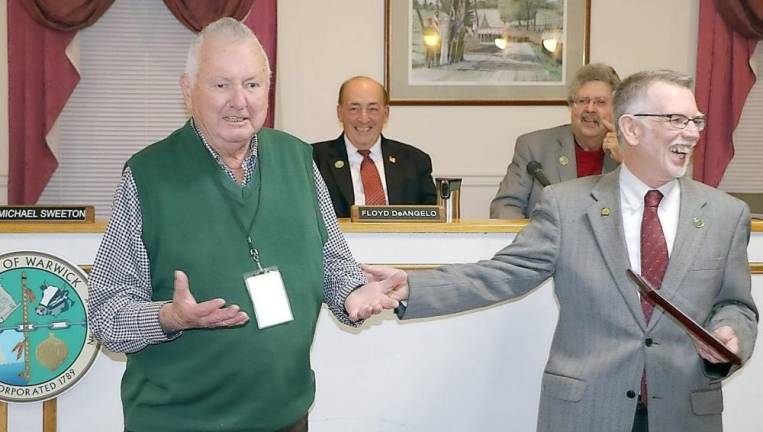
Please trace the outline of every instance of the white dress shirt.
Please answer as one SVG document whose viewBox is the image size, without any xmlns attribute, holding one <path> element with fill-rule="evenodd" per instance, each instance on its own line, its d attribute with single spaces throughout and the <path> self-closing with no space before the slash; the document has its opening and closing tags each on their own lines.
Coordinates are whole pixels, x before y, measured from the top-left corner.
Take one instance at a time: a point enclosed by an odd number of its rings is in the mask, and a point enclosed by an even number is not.
<svg viewBox="0 0 763 432">
<path fill-rule="evenodd" d="M 354 199 L 354 205 L 365 205 L 365 195 L 360 173 L 360 167 L 363 157 L 353 145 L 345 133 L 344 138 L 353 185 Z M 379 174 L 385 195 L 385 201 L 389 203 L 385 173 L 383 156 L 381 146 L 381 136 L 374 145 L 370 148 L 370 157 L 374 163 Z"/>
<path fill-rule="evenodd" d="M 641 226 L 644 208 L 644 198 L 647 192 L 652 189 L 638 178 L 623 164 L 621 167 L 619 180 L 620 184 L 620 198 L 624 232 L 631 269 L 636 273 L 641 274 Z M 656 189 L 664 195 L 658 207 L 658 215 L 665 237 L 669 258 L 675 239 L 677 229 L 680 206 L 680 183 L 675 179 Z"/>
</svg>

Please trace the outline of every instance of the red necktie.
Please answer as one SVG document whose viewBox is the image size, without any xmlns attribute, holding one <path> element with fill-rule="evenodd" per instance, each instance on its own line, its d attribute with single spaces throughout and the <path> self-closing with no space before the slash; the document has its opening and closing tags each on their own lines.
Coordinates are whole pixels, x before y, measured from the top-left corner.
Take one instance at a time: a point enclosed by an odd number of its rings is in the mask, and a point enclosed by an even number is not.
<svg viewBox="0 0 763 432">
<path fill-rule="evenodd" d="M 668 259 L 667 246 L 657 211 L 659 203 L 663 197 L 662 193 L 657 190 L 651 190 L 646 193 L 644 200 L 644 209 L 641 230 L 641 274 L 655 289 L 659 289 L 667 267 Z M 650 321 L 654 305 L 642 295 L 641 304 L 646 323 Z"/>
<path fill-rule="evenodd" d="M 641 230 L 641 275 L 656 289 L 660 289 L 668 262 L 667 245 L 658 215 L 658 207 L 663 195 L 659 190 L 649 190 L 644 197 L 644 209 Z M 654 306 L 645 296 L 641 296 L 641 306 L 647 325 L 651 318 Z M 645 405 L 647 402 L 647 388 L 646 371 L 644 370 L 641 383 L 641 400 Z"/>
<path fill-rule="evenodd" d="M 386 198 L 379 173 L 373 160 L 369 157 L 370 153 L 370 150 L 358 150 L 358 153 L 362 155 L 363 159 L 360 166 L 360 174 L 365 196 L 365 205 L 386 205 Z"/>
</svg>

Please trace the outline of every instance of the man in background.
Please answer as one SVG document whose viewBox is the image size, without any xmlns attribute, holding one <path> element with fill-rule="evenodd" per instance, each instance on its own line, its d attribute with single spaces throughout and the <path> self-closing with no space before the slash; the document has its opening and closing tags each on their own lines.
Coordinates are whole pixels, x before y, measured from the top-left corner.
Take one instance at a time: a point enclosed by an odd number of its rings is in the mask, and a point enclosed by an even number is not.
<svg viewBox="0 0 763 432">
<path fill-rule="evenodd" d="M 94 264 L 89 301 L 90 323 L 94 336 L 112 351 L 128 353 L 121 391 L 126 431 L 201 432 L 267 431 L 307 432 L 307 412 L 314 399 L 315 383 L 310 364 L 310 349 L 322 301 L 345 325 L 395 304 L 368 284 L 351 255 L 336 222 L 326 188 L 312 160 L 311 146 L 283 132 L 262 128 L 267 112 L 270 69 L 264 50 L 249 28 L 232 18 L 223 18 L 207 26 L 192 43 L 180 87 L 192 119 L 165 139 L 142 150 L 128 160 L 115 197 L 114 209 Z"/>
<path fill-rule="evenodd" d="M 539 201 L 544 185 L 528 171 L 528 164 L 535 161 L 549 183 L 556 183 L 580 177 L 607 173 L 616 168 L 621 159 L 612 122 L 612 95 L 620 80 L 613 67 L 602 64 L 589 64 L 579 69 L 569 87 L 570 124 L 536 131 L 522 135 L 516 141 L 513 159 L 490 206 L 490 218 L 515 219 L 528 218 Z"/>
<path fill-rule="evenodd" d="M 627 275 L 628 268 L 643 277 L 665 297 L 712 333 L 744 362 L 752 355 L 757 333 L 758 312 L 752 298 L 747 248 L 750 232 L 750 212 L 746 204 L 714 188 L 684 177 L 694 148 L 705 125 L 705 116 L 699 112 L 693 95 L 691 78 L 673 71 L 647 71 L 628 77 L 616 90 L 614 109 L 624 158 L 621 167 L 608 174 L 581 178 L 547 187 L 527 226 L 516 236 L 515 241 L 488 260 L 472 264 L 453 265 L 407 274 L 397 269 L 369 268 L 370 276 L 396 289 L 398 299 L 408 299 L 407 307 L 398 309 L 402 319 L 419 318 L 459 312 L 521 297 L 551 276 L 559 306 L 559 317 L 542 380 L 537 431 L 546 432 L 674 431 L 721 432 L 723 407 L 722 380 L 739 368 L 718 352 L 691 337 L 677 321 L 642 296 Z"/>
<path fill-rule="evenodd" d="M 436 204 L 436 192 L 432 175 L 432 164 L 429 155 L 413 146 L 388 139 L 381 134 L 389 116 L 388 94 L 382 85 L 368 77 L 358 76 L 345 81 L 340 88 L 336 113 L 345 130 L 336 140 L 314 143 L 314 159 L 326 183 L 338 218 L 350 217 L 351 205 L 383 205 Z"/>
</svg>

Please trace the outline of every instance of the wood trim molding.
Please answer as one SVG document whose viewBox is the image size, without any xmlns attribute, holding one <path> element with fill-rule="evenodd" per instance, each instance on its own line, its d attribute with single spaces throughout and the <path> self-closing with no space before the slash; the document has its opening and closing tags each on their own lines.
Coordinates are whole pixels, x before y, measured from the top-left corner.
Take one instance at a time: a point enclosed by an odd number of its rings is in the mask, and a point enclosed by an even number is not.
<svg viewBox="0 0 763 432">
<path fill-rule="evenodd" d="M 527 220 L 498 220 L 494 219 L 486 220 L 468 220 L 458 221 L 451 223 L 353 223 L 346 219 L 340 219 L 340 227 L 344 233 L 517 233 L 526 226 Z"/>
<path fill-rule="evenodd" d="M 83 222 L 0 222 L 0 233 L 23 233 L 27 234 L 40 233 L 104 233 L 106 226 L 106 221 L 101 220 L 97 220 L 91 223 Z"/>
<path fill-rule="evenodd" d="M 340 219 L 339 223 L 343 232 L 348 233 L 498 233 L 517 233 L 526 226 L 527 220 L 522 219 L 516 220 L 489 219 L 483 220 L 463 220 L 452 223 L 353 223 L 346 219 Z M 81 223 L 61 222 L 57 223 L 45 222 L 0 222 L 0 234 L 5 233 L 104 233 L 108 221 L 102 220 L 97 220 L 93 223 Z M 752 220 L 751 225 L 752 232 L 763 232 L 763 220 Z"/>
<path fill-rule="evenodd" d="M 436 269 L 443 264 L 368 264 L 371 265 L 376 265 L 388 267 L 392 267 L 400 269 L 405 271 L 428 270 Z M 749 264 L 750 270 L 752 274 L 763 274 L 763 262 L 750 262 Z"/>
</svg>

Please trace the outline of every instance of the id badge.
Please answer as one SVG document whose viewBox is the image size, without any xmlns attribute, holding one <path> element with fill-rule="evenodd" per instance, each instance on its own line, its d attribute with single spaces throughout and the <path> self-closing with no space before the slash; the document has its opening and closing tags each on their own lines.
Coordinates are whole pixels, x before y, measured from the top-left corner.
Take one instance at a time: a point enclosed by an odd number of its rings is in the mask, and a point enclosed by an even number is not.
<svg viewBox="0 0 763 432">
<path fill-rule="evenodd" d="M 244 274 L 244 280 L 253 305 L 258 328 L 262 329 L 286 322 L 292 321 L 293 317 L 285 287 L 280 273 L 277 267 L 269 267 L 260 272 L 253 272 Z"/>
</svg>

